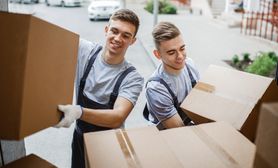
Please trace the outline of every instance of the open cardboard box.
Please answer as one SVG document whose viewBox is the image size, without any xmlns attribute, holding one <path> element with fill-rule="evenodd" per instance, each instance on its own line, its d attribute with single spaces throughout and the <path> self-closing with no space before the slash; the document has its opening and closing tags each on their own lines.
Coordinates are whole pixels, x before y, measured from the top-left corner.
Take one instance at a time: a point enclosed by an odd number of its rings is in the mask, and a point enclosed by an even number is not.
<svg viewBox="0 0 278 168">
<path fill-rule="evenodd" d="M 118 129 L 116 130 L 103 131 L 91 133 L 84 134 L 85 148 L 86 167 L 90 168 L 92 167 L 103 168 L 107 168 L 111 167 L 116 168 L 127 168 L 131 167 L 152 168 L 158 167 L 161 168 L 181 168 L 183 167 L 178 160 L 168 148 L 165 144 L 156 127 L 145 127 L 143 128 L 139 128 L 127 130 Z"/>
<path fill-rule="evenodd" d="M 18 140 L 43 129 L 57 124 L 62 114 L 57 109 L 57 104 L 65 104 L 72 103 L 75 70 L 77 59 L 79 36 L 74 33 L 30 15 L 0 12 L 0 21 L 1 19 L 0 34 L 1 37 L 0 44 L 1 59 L 0 64 L 0 76 L 1 80 L 0 85 L 1 90 L 0 95 L 0 105 L 1 109 L 0 118 L 0 139 Z"/>
<path fill-rule="evenodd" d="M 249 140 L 254 141 L 256 132 L 259 110 L 262 102 L 272 102 L 278 100 L 278 88 L 273 79 L 244 72 L 213 65 L 212 64 L 202 76 L 199 82 L 192 90 L 185 99 L 181 105 L 181 107 L 188 116 L 197 124 L 215 121 L 225 121 L 229 123 L 246 136 Z"/>
<path fill-rule="evenodd" d="M 225 122 L 212 122 L 214 123 L 202 124 L 195 126 L 183 127 L 165 130 L 160 132 L 163 138 L 166 140 L 167 144 L 174 153 L 175 155 L 183 165 L 184 167 L 197 168 L 205 167 L 208 168 L 238 167 L 247 168 L 252 168 L 255 152 L 255 145 L 242 135 L 234 128 L 229 124 Z"/>
<path fill-rule="evenodd" d="M 155 127 L 148 127 L 124 130 L 119 129 L 115 130 L 103 131 L 84 134 L 86 167 L 90 168 L 91 167 L 104 168 L 111 167 L 116 168 L 135 167 L 148 168 L 157 167 L 161 168 L 184 167 L 197 167 L 195 168 L 204 167 L 220 168 L 227 167 L 242 167 L 247 168 L 252 167 L 255 153 L 255 145 L 242 135 L 234 128 L 228 124 L 223 122 L 213 122 L 215 123 L 203 124 L 196 126 L 185 127 L 170 129 L 164 131 L 160 131 Z"/>
<path fill-rule="evenodd" d="M 254 168 L 277 168 L 278 166 L 278 101 L 277 103 L 273 103 L 263 104 L 261 110 L 259 117 L 259 121 L 258 125 L 257 136 L 255 144 L 256 144 L 256 155 L 254 163 Z"/>
</svg>

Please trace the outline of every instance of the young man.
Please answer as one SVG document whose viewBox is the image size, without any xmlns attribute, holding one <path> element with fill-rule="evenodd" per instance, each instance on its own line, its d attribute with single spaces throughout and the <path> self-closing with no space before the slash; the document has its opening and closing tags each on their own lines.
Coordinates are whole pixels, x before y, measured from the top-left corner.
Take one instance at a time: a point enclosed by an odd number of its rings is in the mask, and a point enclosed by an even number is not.
<svg viewBox="0 0 278 168">
<path fill-rule="evenodd" d="M 77 105 L 59 105 L 58 109 L 64 113 L 64 117 L 56 127 L 69 127 L 76 119 L 77 121 L 73 136 L 72 149 L 72 167 L 76 167 L 81 168 L 85 167 L 83 134 L 87 132 L 105 130 L 113 128 L 118 128 L 122 126 L 125 120 L 133 108 L 142 89 L 144 81 L 142 77 L 135 69 L 132 65 L 125 60 L 125 54 L 129 46 L 133 44 L 136 40 L 136 36 L 139 26 L 139 19 L 135 13 L 127 9 L 121 9 L 114 13 L 110 18 L 108 26 L 105 27 L 106 41 L 105 47 L 103 48 L 98 44 L 89 42 L 84 40 L 80 40 L 76 80 L 76 85 Z"/>
<path fill-rule="evenodd" d="M 156 57 L 162 61 L 162 62 L 157 68 L 147 83 L 146 91 L 147 105 L 144 111 L 144 117 L 147 118 L 148 116 L 148 111 L 152 115 L 153 121 L 159 129 L 164 129 L 178 127 L 192 124 L 191 120 L 182 112 L 180 108 L 180 104 L 185 98 L 189 92 L 199 79 L 199 74 L 191 58 L 186 57 L 186 46 L 183 40 L 183 38 L 179 30 L 176 26 L 169 22 L 161 22 L 157 25 L 156 25 L 152 33 L 156 49 L 153 52 Z"/>
</svg>

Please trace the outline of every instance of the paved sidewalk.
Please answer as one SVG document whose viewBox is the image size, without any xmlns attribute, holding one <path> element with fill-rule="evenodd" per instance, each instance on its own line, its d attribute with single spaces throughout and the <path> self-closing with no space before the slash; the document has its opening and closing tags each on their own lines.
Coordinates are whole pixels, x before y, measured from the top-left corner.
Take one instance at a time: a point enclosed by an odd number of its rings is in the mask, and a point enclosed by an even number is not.
<svg viewBox="0 0 278 168">
<path fill-rule="evenodd" d="M 158 21 L 169 21 L 177 25 L 180 29 L 183 34 L 187 47 L 187 55 L 192 58 L 199 69 L 201 74 L 205 71 L 210 64 L 221 65 L 219 66 L 231 67 L 222 60 L 227 60 L 232 58 L 235 54 L 239 54 L 249 52 L 253 56 L 259 51 L 273 51 L 278 52 L 278 45 L 277 43 L 255 37 L 250 36 L 246 36 L 240 33 L 240 28 L 228 28 L 226 24 L 223 24 L 223 21 L 218 21 L 218 20 L 196 14 L 191 14 L 187 11 L 183 10 L 177 15 L 158 15 Z M 142 9 L 144 4 L 137 1 L 135 3 L 130 4 L 126 7 L 128 7 L 135 10 L 139 15 L 141 19 L 141 25 L 138 36 L 144 47 L 149 54 L 153 61 L 156 66 L 160 63 L 152 54 L 154 47 L 151 35 L 151 33 L 153 26 L 153 15 Z"/>
</svg>

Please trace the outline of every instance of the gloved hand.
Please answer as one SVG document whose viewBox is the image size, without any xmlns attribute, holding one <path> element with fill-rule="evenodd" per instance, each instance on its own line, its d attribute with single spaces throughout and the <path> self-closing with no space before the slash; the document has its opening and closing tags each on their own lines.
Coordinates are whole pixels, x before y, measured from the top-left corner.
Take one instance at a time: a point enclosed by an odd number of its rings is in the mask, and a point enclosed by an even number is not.
<svg viewBox="0 0 278 168">
<path fill-rule="evenodd" d="M 68 127 L 66 128 L 70 127 L 71 124 L 76 120 L 80 118 L 81 118 L 83 111 L 81 106 L 79 105 L 58 105 L 58 110 L 59 110 L 64 113 L 64 117 L 62 119 L 55 127 L 57 128 L 64 127 Z"/>
</svg>

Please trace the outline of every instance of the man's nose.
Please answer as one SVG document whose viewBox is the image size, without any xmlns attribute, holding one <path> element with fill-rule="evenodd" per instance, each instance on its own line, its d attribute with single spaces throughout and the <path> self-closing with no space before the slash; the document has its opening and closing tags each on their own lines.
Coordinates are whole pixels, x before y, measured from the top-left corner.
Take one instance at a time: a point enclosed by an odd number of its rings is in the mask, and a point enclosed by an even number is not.
<svg viewBox="0 0 278 168">
<path fill-rule="evenodd" d="M 180 51 L 178 51 L 177 54 L 177 58 L 181 59 L 182 58 L 185 56 L 184 52 Z"/>
<path fill-rule="evenodd" d="M 121 39 L 121 34 L 116 34 L 118 35 L 115 35 L 114 39 L 118 41 L 122 40 Z"/>
</svg>

